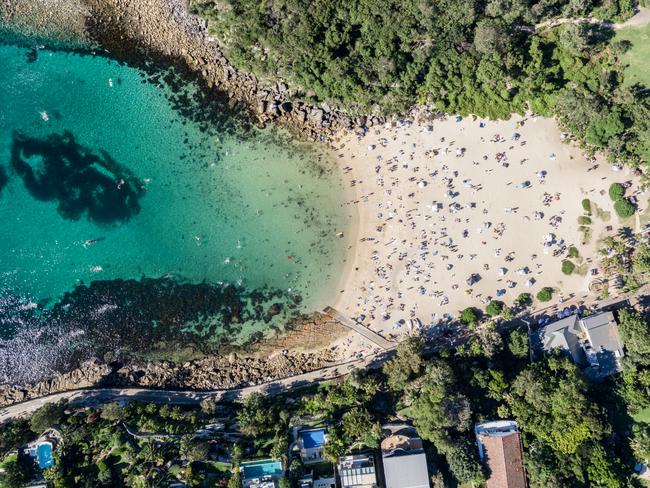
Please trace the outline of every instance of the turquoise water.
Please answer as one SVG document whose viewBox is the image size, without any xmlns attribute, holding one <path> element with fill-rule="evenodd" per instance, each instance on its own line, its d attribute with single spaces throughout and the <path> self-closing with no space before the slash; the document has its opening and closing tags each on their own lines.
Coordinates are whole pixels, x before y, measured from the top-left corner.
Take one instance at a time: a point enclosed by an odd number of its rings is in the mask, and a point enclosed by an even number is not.
<svg viewBox="0 0 650 488">
<path fill-rule="evenodd" d="M 153 303 L 165 304 L 161 293 L 173 295 L 178 287 L 193 295 L 200 286 L 211 287 L 208 295 L 231 283 L 245 299 L 244 308 L 274 302 L 298 304 L 293 312 L 303 312 L 322 307 L 333 296 L 346 245 L 335 233 L 346 228 L 347 219 L 342 207 L 342 183 L 332 162 L 307 147 L 290 144 L 268 130 L 234 131 L 215 125 L 208 128 L 180 114 L 201 109 L 193 106 L 191 85 L 180 98 L 164 82 L 149 82 L 145 73 L 102 57 L 44 50 L 32 51 L 10 45 L 0 45 L 0 218 L 5 229 L 0 245 L 0 272 L 5 310 L 0 316 L 7 337 L 15 339 L 23 327 L 25 310 L 36 310 L 40 314 L 59 309 L 56 321 L 65 322 L 65 334 L 72 334 L 80 323 L 136 300 L 126 292 L 123 280 L 129 280 L 129 290 L 144 286 L 157 291 Z M 197 323 L 219 324 L 218 305 L 198 307 L 190 314 L 181 310 L 172 322 L 181 330 L 196 330 Z M 238 318 L 238 336 L 245 337 L 278 321 L 256 320 L 250 313 L 244 322 Z M 85 319 L 79 311 L 74 328 L 67 322 L 83 291 Z M 164 319 L 152 312 L 151 322 L 155 325 Z M 268 296 L 249 298 L 261 289 Z M 121 299 L 111 302 L 112 289 Z M 91 294 L 97 303 L 87 303 Z"/>
</svg>

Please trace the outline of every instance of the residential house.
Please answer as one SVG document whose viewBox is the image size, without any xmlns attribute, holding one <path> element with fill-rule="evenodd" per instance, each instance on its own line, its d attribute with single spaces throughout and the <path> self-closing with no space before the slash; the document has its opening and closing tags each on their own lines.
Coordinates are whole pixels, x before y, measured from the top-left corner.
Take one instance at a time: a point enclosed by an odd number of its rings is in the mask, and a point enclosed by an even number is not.
<svg viewBox="0 0 650 488">
<path fill-rule="evenodd" d="M 375 468 L 375 461 L 372 453 L 363 453 L 339 457 L 337 464 L 337 470 L 341 488 L 377 488 L 377 480 Z"/>
<path fill-rule="evenodd" d="M 549 352 L 555 349 L 560 349 L 567 352 L 576 364 L 586 369 L 589 376 L 596 378 L 601 378 L 621 371 L 622 367 L 620 359 L 624 356 L 623 345 L 619 334 L 618 327 L 612 312 L 605 312 L 583 318 L 576 314 L 571 315 L 562 319 L 544 326 L 540 331 L 540 339 L 544 350 Z"/>
<path fill-rule="evenodd" d="M 387 425 L 383 428 L 391 434 L 381 442 L 382 459 L 386 488 L 429 488 L 429 477 L 426 458 L 423 447 L 422 441 L 412 427 L 405 425 Z"/>
<path fill-rule="evenodd" d="M 485 488 L 527 488 L 527 483 L 523 463 L 523 454 L 520 434 L 516 422 L 508 420 L 500 420 L 475 425 L 475 433 L 480 459 L 489 468 L 489 475 Z"/>
</svg>

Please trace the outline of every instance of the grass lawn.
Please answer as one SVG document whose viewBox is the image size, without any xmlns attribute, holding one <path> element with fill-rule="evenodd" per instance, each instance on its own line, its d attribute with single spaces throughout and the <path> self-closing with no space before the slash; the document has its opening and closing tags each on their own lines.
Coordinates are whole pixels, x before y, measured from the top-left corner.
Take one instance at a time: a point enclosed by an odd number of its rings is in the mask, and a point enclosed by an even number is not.
<svg viewBox="0 0 650 488">
<path fill-rule="evenodd" d="M 630 27 L 617 31 L 615 40 L 627 40 L 632 43 L 632 47 L 623 57 L 623 62 L 628 66 L 625 70 L 625 84 L 629 86 L 638 82 L 650 88 L 650 24 L 643 27 Z"/>
<path fill-rule="evenodd" d="M 638 422 L 642 422 L 650 424 L 650 407 L 649 407 L 642 410 L 637 414 L 633 416 L 634 420 Z"/>
</svg>

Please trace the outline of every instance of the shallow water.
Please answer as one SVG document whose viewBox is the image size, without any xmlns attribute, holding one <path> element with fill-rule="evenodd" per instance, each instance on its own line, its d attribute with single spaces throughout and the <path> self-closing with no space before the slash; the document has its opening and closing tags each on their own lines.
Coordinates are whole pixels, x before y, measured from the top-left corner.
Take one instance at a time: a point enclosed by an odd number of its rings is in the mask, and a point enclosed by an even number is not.
<svg viewBox="0 0 650 488">
<path fill-rule="evenodd" d="M 24 310 L 37 310 L 40 315 L 64 303 L 64 295 L 101 280 L 111 284 L 97 304 L 85 304 L 83 309 L 104 312 L 112 307 L 111 290 L 118 289 L 121 304 L 128 303 L 121 280 L 148 278 L 172 282 L 175 286 L 205 283 L 218 289 L 222 283 L 235 284 L 242 295 L 259 290 L 279 294 L 274 298 L 252 298 L 247 304 L 301 301 L 293 313 L 321 308 L 332 297 L 341 268 L 346 243 L 335 234 L 346 227 L 341 179 L 333 163 L 310 148 L 287 143 L 279 135 L 263 130 L 233 131 L 233 126 L 201 126 L 175 108 L 180 103 L 183 112 L 198 111 L 189 98 L 176 97 L 165 83 L 150 83 L 143 72 L 101 57 L 0 45 L 0 218 L 4 226 L 0 248 L 1 297 L 0 326 L 7 341 L 31 323 Z M 180 310 L 173 324 L 184 330 L 200 322 L 213 323 L 220 320 L 215 307 L 201 308 L 192 315 Z M 239 326 L 239 340 L 272 323 L 252 316 Z M 8 365 L 6 342 L 0 357 Z"/>
</svg>

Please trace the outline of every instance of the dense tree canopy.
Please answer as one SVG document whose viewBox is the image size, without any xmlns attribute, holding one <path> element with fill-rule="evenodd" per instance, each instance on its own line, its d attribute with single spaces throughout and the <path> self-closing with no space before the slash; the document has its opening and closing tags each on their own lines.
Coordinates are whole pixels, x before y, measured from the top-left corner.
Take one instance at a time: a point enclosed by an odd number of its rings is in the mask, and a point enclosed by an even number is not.
<svg viewBox="0 0 650 488">
<path fill-rule="evenodd" d="M 599 418 L 599 413 L 589 401 L 586 395 L 587 388 L 586 381 L 579 373 L 576 366 L 563 356 L 549 358 L 548 362 L 535 364 L 520 373 L 513 383 L 510 400 L 511 411 L 525 432 L 530 433 L 553 450 L 565 455 L 575 453 L 582 444 L 590 440 L 598 440 L 603 433 L 603 427 Z"/>
<path fill-rule="evenodd" d="M 222 43 L 230 60 L 237 66 L 265 78 L 288 80 L 300 96 L 319 101 L 325 100 L 353 111 L 390 113 L 401 112 L 417 103 L 428 103 L 447 113 L 474 114 L 482 117 L 501 118 L 530 109 L 544 115 L 557 115 L 562 124 L 580 140 L 608 151 L 613 158 L 636 160 L 650 156 L 650 98 L 644 90 L 622 85 L 623 67 L 619 59 L 627 47 L 621 42 L 609 43 L 612 33 L 595 25 L 569 24 L 535 30 L 532 25 L 555 17 L 595 15 L 605 20 L 626 18 L 634 12 L 630 0 L 608 0 L 602 3 L 591 0 L 357 0 L 346 2 L 295 0 L 192 0 L 193 9 L 210 20 L 210 29 Z"/>
</svg>

